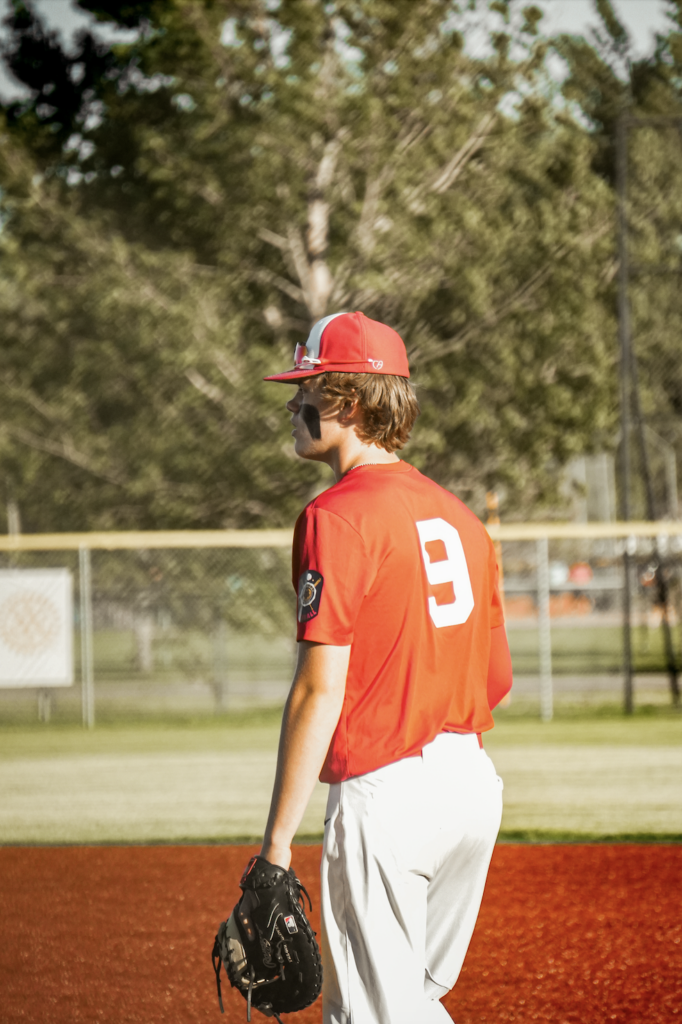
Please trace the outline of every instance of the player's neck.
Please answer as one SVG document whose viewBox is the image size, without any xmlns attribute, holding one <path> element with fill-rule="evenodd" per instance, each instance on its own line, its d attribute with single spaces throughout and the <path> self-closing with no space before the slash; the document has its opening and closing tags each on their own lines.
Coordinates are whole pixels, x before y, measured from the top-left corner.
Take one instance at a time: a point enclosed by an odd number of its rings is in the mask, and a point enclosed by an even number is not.
<svg viewBox="0 0 682 1024">
<path fill-rule="evenodd" d="M 400 461 L 398 456 L 374 445 L 367 445 L 358 443 L 330 453 L 332 457 L 328 463 L 333 471 L 337 482 L 350 471 L 362 465 L 373 465 L 395 463 Z"/>
</svg>

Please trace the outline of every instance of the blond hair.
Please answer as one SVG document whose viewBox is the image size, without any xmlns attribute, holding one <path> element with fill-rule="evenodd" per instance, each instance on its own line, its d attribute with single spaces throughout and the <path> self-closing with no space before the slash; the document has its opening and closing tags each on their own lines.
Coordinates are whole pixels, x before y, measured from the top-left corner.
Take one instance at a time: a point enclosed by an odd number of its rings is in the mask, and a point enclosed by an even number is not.
<svg viewBox="0 0 682 1024">
<path fill-rule="evenodd" d="M 384 449 L 390 453 L 403 448 L 407 442 L 420 410 L 414 387 L 408 379 L 397 375 L 328 371 L 321 375 L 321 392 L 324 397 L 341 403 L 357 401 L 364 414 L 363 422 L 357 429 L 361 440 Z"/>
</svg>

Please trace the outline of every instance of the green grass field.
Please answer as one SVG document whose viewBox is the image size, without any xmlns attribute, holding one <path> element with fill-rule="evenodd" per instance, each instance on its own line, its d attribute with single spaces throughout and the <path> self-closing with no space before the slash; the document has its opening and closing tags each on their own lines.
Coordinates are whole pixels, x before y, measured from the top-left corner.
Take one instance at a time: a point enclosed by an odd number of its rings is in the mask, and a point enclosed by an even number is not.
<svg viewBox="0 0 682 1024">
<path fill-rule="evenodd" d="M 151 646 L 153 667 L 149 672 L 140 668 L 135 636 L 132 630 L 97 630 L 94 635 L 94 661 L 96 677 L 103 681 L 127 681 L 141 679 L 160 681 L 188 680 L 198 676 L 211 677 L 218 671 L 237 674 L 242 678 L 290 676 L 295 659 L 295 646 L 293 638 L 240 634 L 230 634 L 221 642 L 205 631 L 188 629 L 157 629 Z M 80 639 L 78 635 L 74 649 L 76 676 L 80 674 Z"/>
<path fill-rule="evenodd" d="M 0 730 L 0 841 L 4 843 L 47 843 L 233 841 L 259 837 L 265 822 L 274 772 L 279 712 L 241 714 L 218 722 L 182 726 L 166 724 L 100 727 L 90 733 L 74 727 L 50 726 Z M 632 718 L 579 716 L 546 724 L 502 715 L 494 731 L 486 736 L 486 747 L 506 785 L 502 839 L 548 841 L 604 839 L 682 841 L 682 715 L 668 710 Z M 325 788 L 318 784 L 301 827 L 299 838 L 320 838 L 324 816 Z"/>
<path fill-rule="evenodd" d="M 102 630 L 95 633 L 95 683 L 97 724 L 174 717 L 177 724 L 250 706 L 283 703 L 292 674 L 295 649 L 292 639 L 228 633 L 221 642 L 205 632 L 159 629 L 151 647 L 151 663 L 143 671 L 132 630 Z M 620 702 L 621 634 L 617 627 L 562 624 L 552 629 L 552 664 L 557 715 L 566 716 L 589 705 L 593 713 L 616 711 Z M 537 629 L 511 625 L 509 633 L 516 683 L 510 717 L 539 714 L 538 647 Z M 638 627 L 633 632 L 635 670 L 638 676 L 634 701 L 639 709 L 647 704 L 661 706 L 669 702 L 660 631 Z M 75 635 L 75 685 L 52 692 L 50 713 L 54 723 L 78 725 L 81 715 L 79 636 Z M 30 726 L 39 714 L 34 690 L 0 692 L 0 726 Z"/>
<path fill-rule="evenodd" d="M 296 652 L 289 638 L 240 635 L 229 635 L 221 649 L 213 637 L 198 630 L 157 630 L 152 646 L 153 670 L 143 672 L 139 666 L 135 637 L 131 630 L 97 630 L 94 639 L 95 676 L 102 681 L 129 681 L 137 679 L 170 681 L 212 676 L 216 672 L 216 660 L 222 661 L 221 671 L 244 678 L 289 677 Z M 622 630 L 617 626 L 576 625 L 552 625 L 552 647 L 553 669 L 556 674 L 590 675 L 620 671 L 622 664 Z M 632 632 L 634 670 L 639 673 L 666 671 L 661 630 L 637 625 Z M 532 626 L 519 627 L 512 622 L 507 626 L 515 673 L 535 675 L 538 671 L 538 633 Z M 80 643 L 77 635 L 74 650 L 76 661 L 76 675 L 80 673 Z"/>
<path fill-rule="evenodd" d="M 551 630 L 552 648 L 552 668 L 556 675 L 589 675 L 620 672 L 622 665 L 622 629 L 618 626 L 553 625 Z M 665 660 L 661 628 L 651 629 L 645 626 L 635 626 L 632 631 L 632 650 L 634 671 L 638 673 L 665 672 Z M 537 629 L 531 628 L 519 628 L 511 624 L 507 629 L 515 674 L 536 674 L 539 669 Z"/>
</svg>

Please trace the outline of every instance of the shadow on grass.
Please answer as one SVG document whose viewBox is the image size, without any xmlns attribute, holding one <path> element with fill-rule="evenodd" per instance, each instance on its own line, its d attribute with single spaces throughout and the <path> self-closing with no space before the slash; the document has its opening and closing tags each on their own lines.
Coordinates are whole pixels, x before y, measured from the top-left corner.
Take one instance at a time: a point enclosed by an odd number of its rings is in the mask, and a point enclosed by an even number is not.
<svg viewBox="0 0 682 1024">
<path fill-rule="evenodd" d="M 248 728 L 279 725 L 282 719 L 283 705 L 277 705 L 238 709 L 214 714 L 150 713 L 146 714 L 104 713 L 98 716 L 95 729 L 100 730 L 166 728 L 214 729 L 219 728 Z M 18 730 L 26 731 L 71 730 L 82 725 L 79 719 L 72 717 L 53 717 L 49 723 L 39 722 L 34 718 L 16 717 L 9 720 L 0 721 L 0 733 Z"/>
<path fill-rule="evenodd" d="M 542 830 L 502 830 L 498 836 L 497 845 L 682 845 L 682 833 L 620 833 L 604 835 L 579 832 Z M 95 847 L 210 846 L 261 846 L 263 836 L 243 835 L 223 838 L 175 838 L 171 840 L 136 841 L 68 842 L 38 842 L 0 843 L 0 847 L 32 848 Z M 322 845 L 323 832 L 299 835 L 294 839 L 293 846 Z"/>
<path fill-rule="evenodd" d="M 498 837 L 498 844 L 521 844 L 544 845 L 573 844 L 644 844 L 673 845 L 682 844 L 682 833 L 629 833 L 603 834 L 552 830 L 502 830 Z"/>
<path fill-rule="evenodd" d="M 592 703 L 555 701 L 553 720 L 624 720 L 648 718 L 667 719 L 680 716 L 682 712 L 682 704 L 662 703 L 652 704 L 646 703 L 636 706 L 630 714 L 626 714 L 620 704 L 614 701 L 591 704 Z M 540 717 L 539 704 L 519 701 L 508 708 L 495 708 L 494 717 L 496 723 L 507 721 L 538 721 Z"/>
</svg>

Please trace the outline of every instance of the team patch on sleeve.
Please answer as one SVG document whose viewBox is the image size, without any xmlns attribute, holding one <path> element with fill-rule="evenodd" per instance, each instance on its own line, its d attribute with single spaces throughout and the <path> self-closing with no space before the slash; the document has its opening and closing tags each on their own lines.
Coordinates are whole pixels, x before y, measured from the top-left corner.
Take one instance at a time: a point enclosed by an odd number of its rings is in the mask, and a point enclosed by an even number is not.
<svg viewBox="0 0 682 1024">
<path fill-rule="evenodd" d="M 298 592 L 298 622 L 307 622 L 318 615 L 324 580 L 322 575 L 314 569 L 303 571 L 299 579 Z"/>
</svg>

